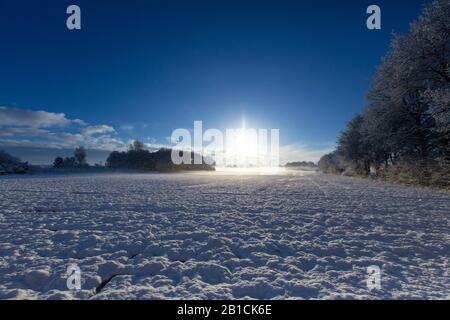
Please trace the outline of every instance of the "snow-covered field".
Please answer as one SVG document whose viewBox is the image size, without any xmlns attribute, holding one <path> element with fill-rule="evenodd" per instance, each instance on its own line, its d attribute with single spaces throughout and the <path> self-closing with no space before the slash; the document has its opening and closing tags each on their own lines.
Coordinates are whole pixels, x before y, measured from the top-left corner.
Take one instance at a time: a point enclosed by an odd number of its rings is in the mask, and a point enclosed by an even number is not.
<svg viewBox="0 0 450 320">
<path fill-rule="evenodd" d="M 407 298 L 450 298 L 450 275 L 449 270 L 450 248 L 450 193 L 396 186 L 362 180 L 310 173 L 292 172 L 278 175 L 176 174 L 137 174 L 6 177 L 0 178 L 0 298 L 105 299 L 131 298 L 146 299 L 175 298 L 212 299 L 255 298 L 260 299 L 285 298 L 364 298 L 402 299 Z M 381 266 L 381 290 L 369 292 L 366 285 L 366 267 L 371 265 Z M 77 292 L 66 287 L 67 267 L 75 262 L 81 269 L 82 288 Z"/>
</svg>

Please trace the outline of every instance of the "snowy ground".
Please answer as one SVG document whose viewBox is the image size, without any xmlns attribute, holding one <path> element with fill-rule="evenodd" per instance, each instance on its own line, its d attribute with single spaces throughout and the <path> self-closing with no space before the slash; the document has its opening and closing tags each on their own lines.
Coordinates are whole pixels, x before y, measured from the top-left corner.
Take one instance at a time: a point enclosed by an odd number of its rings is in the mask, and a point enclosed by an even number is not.
<svg viewBox="0 0 450 320">
<path fill-rule="evenodd" d="M 297 172 L 280 175 L 260 176 L 256 175 L 180 174 L 62 176 L 0 177 L 0 298 L 105 299 L 130 298 L 148 299 L 171 298 L 213 299 L 252 298 L 264 299 L 281 298 L 381 298 L 385 299 L 424 298 L 450 298 L 450 275 L 449 270 L 450 248 L 450 193 L 403 187 L 355 179 Z M 69 291 L 66 286 L 66 268 L 74 262 L 81 268 L 82 291 Z M 369 292 L 366 286 L 366 268 L 369 264 L 382 267 L 380 291 Z"/>
</svg>

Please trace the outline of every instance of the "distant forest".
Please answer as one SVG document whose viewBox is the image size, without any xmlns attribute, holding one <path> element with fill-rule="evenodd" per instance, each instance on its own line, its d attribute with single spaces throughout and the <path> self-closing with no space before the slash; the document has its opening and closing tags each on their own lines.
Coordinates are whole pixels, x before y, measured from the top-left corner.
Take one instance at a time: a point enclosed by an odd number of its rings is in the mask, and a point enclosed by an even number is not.
<svg viewBox="0 0 450 320">
<path fill-rule="evenodd" d="M 315 168 L 317 167 L 315 163 L 310 161 L 309 162 L 305 161 L 299 161 L 295 162 L 292 162 L 286 163 L 285 167 L 292 168 L 299 168 L 304 167 L 311 168 Z"/>
<path fill-rule="evenodd" d="M 412 23 L 408 34 L 394 36 L 390 50 L 379 67 L 367 96 L 367 106 L 362 112 L 350 120 L 338 139 L 336 151 L 322 157 L 318 166 L 324 172 L 348 175 L 369 175 L 389 180 L 407 183 L 450 188 L 450 43 L 449 39 L 450 27 L 450 0 L 438 0 L 426 6 L 418 20 Z"/>
<path fill-rule="evenodd" d="M 106 160 L 106 167 L 117 169 L 125 169 L 162 172 L 204 170 L 209 171 L 215 170 L 213 166 L 206 164 L 204 160 L 202 164 L 195 165 L 193 164 L 184 164 L 176 165 L 172 162 L 171 157 L 172 149 L 161 149 L 155 152 L 151 152 L 145 149 L 144 143 L 135 140 L 134 143 L 130 146 L 128 151 L 124 152 L 113 151 Z M 191 159 L 194 159 L 194 153 L 191 151 Z"/>
<path fill-rule="evenodd" d="M 153 152 L 147 150 L 144 143 L 136 140 L 129 146 L 127 151 L 115 151 L 111 152 L 106 161 L 105 168 L 121 170 L 122 169 L 128 170 L 165 172 L 184 171 L 205 170 L 210 171 L 215 170 L 214 166 L 208 165 L 204 162 L 198 165 L 193 165 L 185 164 L 177 165 L 173 164 L 171 157 L 172 149 L 163 149 Z M 90 168 L 86 161 L 87 151 L 81 146 L 75 149 L 73 157 L 68 157 L 64 158 L 60 157 L 55 158 L 53 165 L 53 169 L 85 169 Z M 191 153 L 191 158 L 194 158 L 194 153 Z M 98 168 L 102 166 L 97 165 L 94 167 Z"/>
</svg>

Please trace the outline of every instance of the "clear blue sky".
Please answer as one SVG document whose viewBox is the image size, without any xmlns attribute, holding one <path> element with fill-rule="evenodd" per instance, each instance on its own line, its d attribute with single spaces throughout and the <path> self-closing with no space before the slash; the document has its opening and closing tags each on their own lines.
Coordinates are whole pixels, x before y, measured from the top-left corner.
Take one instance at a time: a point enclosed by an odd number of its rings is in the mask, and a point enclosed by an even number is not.
<svg viewBox="0 0 450 320">
<path fill-rule="evenodd" d="M 193 1 L 137 1 L 92 1 L 27 1 L 18 0 L 0 2 L 0 106 L 19 109 L 42 110 L 53 113 L 64 113 L 67 119 L 80 119 L 88 125 L 109 125 L 116 131 L 107 133 L 116 140 L 141 139 L 150 143 L 163 144 L 174 129 L 181 127 L 191 128 L 194 120 L 203 120 L 205 128 L 236 128 L 244 115 L 248 126 L 263 128 L 280 128 L 281 145 L 302 146 L 310 151 L 329 149 L 346 122 L 365 106 L 365 95 L 377 66 L 388 49 L 392 32 L 404 33 L 419 14 L 424 1 L 410 0 L 362 1 Z M 380 5 L 382 12 L 382 31 L 369 31 L 366 27 L 366 7 L 371 4 Z M 82 13 L 82 31 L 66 30 L 66 7 L 71 4 L 80 5 Z M 0 136 L 0 144 L 20 146 L 20 140 L 33 141 L 39 138 L 5 133 Z M 81 131 L 72 125 L 44 130 L 56 133 Z"/>
</svg>

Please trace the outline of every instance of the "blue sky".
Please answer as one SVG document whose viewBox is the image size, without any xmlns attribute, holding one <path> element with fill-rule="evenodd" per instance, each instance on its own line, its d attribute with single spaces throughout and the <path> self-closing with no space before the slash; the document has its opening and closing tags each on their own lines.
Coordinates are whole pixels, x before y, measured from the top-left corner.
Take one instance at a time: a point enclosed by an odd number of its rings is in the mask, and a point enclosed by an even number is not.
<svg viewBox="0 0 450 320">
<path fill-rule="evenodd" d="M 280 129 L 280 144 L 290 160 L 316 160 L 323 153 L 332 148 L 338 134 L 348 120 L 365 106 L 365 95 L 376 67 L 387 50 L 393 32 L 406 33 L 410 22 L 417 18 L 425 1 L 408 0 L 372 1 L 195 1 L 191 0 L 179 1 L 24 1 L 18 0 L 0 2 L 0 71 L 0 148 L 13 150 L 30 162 L 46 162 L 45 157 L 37 158 L 35 147 L 52 149 L 51 156 L 55 153 L 54 149 L 67 150 L 73 145 L 80 144 L 106 152 L 132 139 L 139 139 L 154 145 L 167 144 L 167 138 L 175 128 L 192 128 L 194 120 L 202 120 L 205 128 L 237 128 L 244 116 L 248 127 Z M 82 31 L 69 31 L 66 27 L 66 7 L 71 4 L 80 5 L 82 14 Z M 371 4 L 380 5 L 382 12 L 382 31 L 369 31 L 366 27 L 366 8 Z M 54 120 L 36 124 L 36 119 L 48 119 Z M 31 111 L 46 111 L 37 115 Z"/>
</svg>

